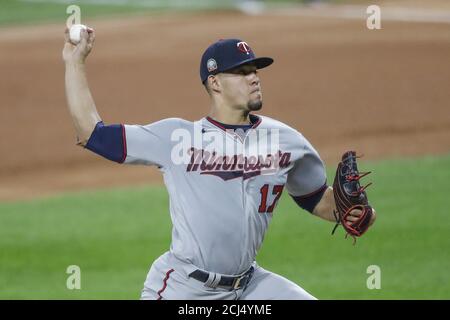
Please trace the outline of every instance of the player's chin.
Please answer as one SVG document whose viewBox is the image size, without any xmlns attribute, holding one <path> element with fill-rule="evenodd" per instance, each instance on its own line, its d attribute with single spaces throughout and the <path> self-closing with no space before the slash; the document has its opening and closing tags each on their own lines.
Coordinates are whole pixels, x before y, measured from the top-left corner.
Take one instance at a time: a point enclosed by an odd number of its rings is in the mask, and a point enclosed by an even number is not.
<svg viewBox="0 0 450 320">
<path fill-rule="evenodd" d="M 247 105 L 249 111 L 257 111 L 261 109 L 263 104 L 262 101 L 262 99 L 253 99 L 255 100 L 250 100 Z"/>
</svg>

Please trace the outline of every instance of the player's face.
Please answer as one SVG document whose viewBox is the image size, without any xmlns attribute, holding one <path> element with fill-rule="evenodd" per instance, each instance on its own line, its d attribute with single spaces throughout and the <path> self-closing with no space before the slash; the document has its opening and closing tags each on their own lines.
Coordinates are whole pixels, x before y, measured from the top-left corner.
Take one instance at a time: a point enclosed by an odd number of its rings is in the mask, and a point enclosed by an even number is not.
<svg viewBox="0 0 450 320">
<path fill-rule="evenodd" d="M 223 96 L 228 103 L 233 106 L 233 107 L 250 111 L 260 110 L 262 107 L 262 92 L 256 66 L 252 65 L 243 65 L 224 73 L 220 74 L 221 78 L 222 92 Z"/>
</svg>

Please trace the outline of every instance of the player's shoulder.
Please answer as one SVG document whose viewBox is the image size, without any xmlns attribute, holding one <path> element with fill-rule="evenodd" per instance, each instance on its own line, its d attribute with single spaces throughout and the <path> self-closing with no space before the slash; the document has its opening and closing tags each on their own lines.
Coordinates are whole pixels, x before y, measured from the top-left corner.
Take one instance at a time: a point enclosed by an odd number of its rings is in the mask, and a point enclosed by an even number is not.
<svg viewBox="0 0 450 320">
<path fill-rule="evenodd" d="M 154 122 L 148 123 L 144 125 L 136 124 L 125 124 L 125 128 L 127 136 L 129 136 L 133 134 L 141 136 L 150 135 L 157 135 L 163 137 L 168 137 L 178 130 L 190 130 L 193 123 L 183 119 L 179 118 L 166 118 Z"/>
<path fill-rule="evenodd" d="M 185 119 L 173 117 L 174 118 L 167 118 L 163 119 L 147 124 L 146 127 L 156 127 L 172 129 L 189 127 L 192 126 L 192 122 L 185 120 Z"/>
<path fill-rule="evenodd" d="M 172 118 L 165 118 L 157 121 L 154 123 L 158 123 L 170 125 L 180 125 L 184 124 L 193 123 L 184 119 L 175 117 L 170 117 Z"/>
<path fill-rule="evenodd" d="M 258 115 L 261 119 L 260 127 L 269 130 L 274 130 L 272 129 L 278 130 L 280 141 L 290 147 L 295 148 L 293 149 L 299 148 L 303 149 L 312 147 L 310 143 L 306 137 L 298 130 L 285 123 L 275 119 L 266 116 L 262 116 Z"/>
<path fill-rule="evenodd" d="M 282 132 L 286 134 L 298 135 L 302 134 L 296 129 L 281 121 L 269 117 L 267 116 L 259 115 L 257 116 L 261 118 L 261 123 L 259 127 L 267 129 L 278 129 Z"/>
<path fill-rule="evenodd" d="M 171 118 L 168 118 L 161 121 L 165 121 L 166 123 L 176 127 L 183 128 L 189 128 L 193 126 L 193 122 L 188 120 L 187 120 L 180 118 L 175 117 Z"/>
</svg>

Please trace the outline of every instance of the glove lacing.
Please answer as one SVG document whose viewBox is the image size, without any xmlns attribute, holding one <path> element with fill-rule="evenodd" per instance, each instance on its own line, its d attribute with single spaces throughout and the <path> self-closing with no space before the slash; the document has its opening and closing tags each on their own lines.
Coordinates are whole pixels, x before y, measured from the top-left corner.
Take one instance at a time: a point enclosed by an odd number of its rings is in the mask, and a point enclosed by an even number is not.
<svg viewBox="0 0 450 320">
<path fill-rule="evenodd" d="M 364 155 L 357 156 L 349 155 L 348 157 L 341 161 L 345 163 L 345 164 L 348 169 L 349 174 L 345 175 L 346 182 L 358 181 L 362 178 L 372 173 L 371 171 L 365 172 L 359 172 L 356 170 L 354 170 L 351 164 L 358 158 L 362 158 Z M 351 211 L 359 207 L 365 215 L 366 208 L 362 205 L 358 204 L 353 206 L 346 211 L 344 215 L 340 216 L 339 212 L 337 210 L 333 210 L 333 214 L 336 221 L 336 224 L 332 230 L 331 235 L 335 235 L 334 234 L 339 225 L 345 223 L 347 217 Z M 372 183 L 372 181 L 366 185 L 361 187 L 361 185 L 356 191 L 352 192 L 351 196 L 359 197 Z M 360 232 L 348 225 L 346 226 L 353 230 L 356 235 L 353 235 L 347 232 L 346 231 L 345 240 L 350 235 L 353 239 L 353 246 L 356 242 L 356 236 L 360 236 Z"/>
</svg>

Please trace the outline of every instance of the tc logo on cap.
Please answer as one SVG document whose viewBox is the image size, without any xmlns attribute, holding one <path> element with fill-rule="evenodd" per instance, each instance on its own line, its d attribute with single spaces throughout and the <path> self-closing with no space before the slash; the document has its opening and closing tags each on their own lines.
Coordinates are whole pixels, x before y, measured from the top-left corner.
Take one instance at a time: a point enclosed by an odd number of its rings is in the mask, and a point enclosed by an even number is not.
<svg viewBox="0 0 450 320">
<path fill-rule="evenodd" d="M 245 42 L 238 42 L 237 45 L 238 50 L 242 52 L 242 53 L 246 53 L 247 55 L 250 54 L 251 50 L 251 49 L 247 43 Z"/>
<path fill-rule="evenodd" d="M 207 66 L 208 72 L 211 72 L 217 69 L 217 64 L 216 60 L 211 58 L 207 62 Z"/>
</svg>

